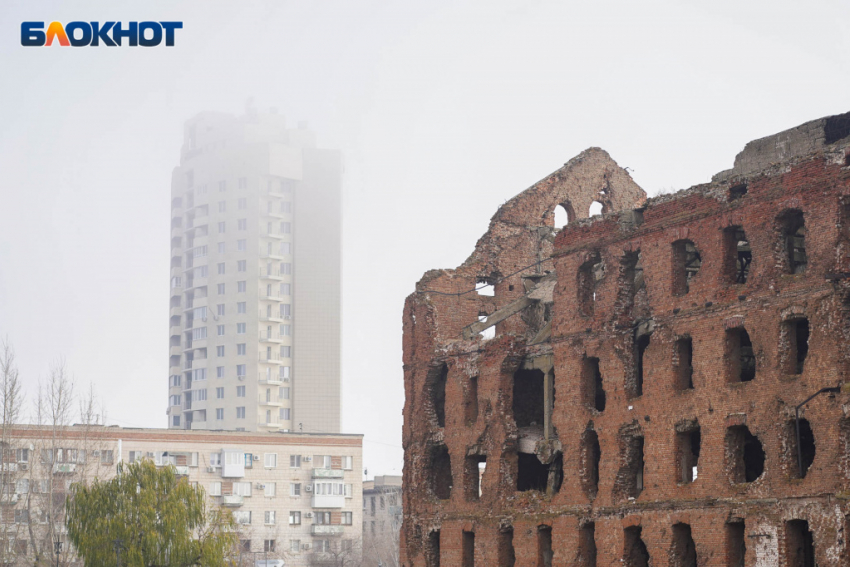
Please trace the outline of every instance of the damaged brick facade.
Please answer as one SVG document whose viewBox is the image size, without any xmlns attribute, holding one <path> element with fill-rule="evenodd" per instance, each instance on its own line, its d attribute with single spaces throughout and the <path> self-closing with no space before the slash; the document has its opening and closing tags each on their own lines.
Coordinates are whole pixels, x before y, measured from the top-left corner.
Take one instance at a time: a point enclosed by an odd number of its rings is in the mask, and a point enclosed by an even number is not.
<svg viewBox="0 0 850 567">
<path fill-rule="evenodd" d="M 647 200 L 644 193 L 604 151 L 592 148 L 499 208 L 471 256 L 456 270 L 429 270 L 406 301 L 403 315 L 405 391 L 403 444 L 405 449 L 402 561 L 407 567 L 470 566 L 526 567 L 571 566 L 827 566 L 850 564 L 850 390 L 844 389 L 850 357 L 850 114 L 817 120 L 747 145 L 732 169 L 718 174 L 711 183 Z M 569 224 L 555 228 L 553 211 L 560 205 L 569 213 Z M 795 407 L 822 388 L 833 388 L 802 406 L 795 422 Z M 586 218 L 594 200 L 602 205 L 603 215 Z"/>
</svg>

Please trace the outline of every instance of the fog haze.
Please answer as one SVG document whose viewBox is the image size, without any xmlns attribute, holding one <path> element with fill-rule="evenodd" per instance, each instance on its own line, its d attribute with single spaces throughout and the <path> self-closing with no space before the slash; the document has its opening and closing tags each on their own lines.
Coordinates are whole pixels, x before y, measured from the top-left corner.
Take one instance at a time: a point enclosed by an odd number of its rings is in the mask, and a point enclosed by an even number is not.
<svg viewBox="0 0 850 567">
<path fill-rule="evenodd" d="M 4 2 L 0 8 L 0 330 L 15 345 L 23 381 L 31 393 L 51 362 L 62 355 L 82 387 L 91 381 L 106 403 L 110 422 L 125 426 L 166 427 L 171 170 L 178 162 L 184 121 L 202 110 L 242 113 L 249 98 L 260 109 L 276 107 L 293 125 L 304 119 L 317 134 L 319 146 L 343 150 L 343 431 L 365 434 L 364 463 L 372 474 L 400 474 L 402 406 L 401 315 L 403 300 L 426 269 L 455 267 L 466 258 L 499 205 L 590 146 L 604 147 L 650 195 L 690 187 L 729 167 L 746 142 L 815 118 L 850 110 L 850 26 L 844 2 L 808 2 L 642 2 L 272 2 Z M 21 48 L 20 23 L 25 20 L 182 20 L 174 48 Z"/>
</svg>

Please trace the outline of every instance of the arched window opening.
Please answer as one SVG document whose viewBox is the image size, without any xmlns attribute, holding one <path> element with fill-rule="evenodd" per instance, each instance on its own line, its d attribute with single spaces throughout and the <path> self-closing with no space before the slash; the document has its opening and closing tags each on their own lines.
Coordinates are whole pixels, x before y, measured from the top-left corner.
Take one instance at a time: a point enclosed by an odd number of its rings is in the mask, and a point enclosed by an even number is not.
<svg viewBox="0 0 850 567">
<path fill-rule="evenodd" d="M 673 541 L 670 557 L 671 561 L 670 563 L 671 567 L 697 567 L 697 556 L 695 547 L 695 543 L 692 536 L 692 530 L 690 524 L 678 523 L 672 527 Z"/>
<path fill-rule="evenodd" d="M 785 464 L 790 478 L 797 479 L 805 478 L 815 458 L 816 452 L 816 445 L 813 431 L 808 420 L 801 418 L 799 422 L 799 446 L 797 439 L 797 424 L 795 420 L 789 420 L 785 428 L 784 435 L 786 442 L 784 443 L 785 451 Z"/>
<path fill-rule="evenodd" d="M 631 526 L 624 529 L 624 538 L 623 563 L 624 567 L 649 567 L 649 563 L 650 557 L 646 546 L 642 539 L 642 530 L 641 526 Z"/>
<path fill-rule="evenodd" d="M 782 326 L 780 348 L 780 361 L 783 373 L 797 375 L 802 374 L 809 348 L 809 344 L 810 330 L 808 318 L 803 317 L 785 321 Z"/>
<path fill-rule="evenodd" d="M 791 209 L 780 214 L 777 218 L 777 222 L 781 236 L 782 263 L 787 274 L 799 274 L 805 272 L 807 260 L 805 241 L 806 230 L 803 212 L 797 209 Z"/>
<path fill-rule="evenodd" d="M 726 368 L 727 382 L 731 383 L 752 381 L 756 375 L 756 360 L 752 343 L 749 335 L 743 327 L 728 329 L 726 332 Z"/>
<path fill-rule="evenodd" d="M 727 462 L 727 472 L 732 484 L 749 483 L 759 478 L 764 472 L 765 455 L 762 443 L 758 438 L 752 434 L 746 426 L 741 425 L 728 427 L 725 439 Z"/>
<path fill-rule="evenodd" d="M 603 213 L 604 208 L 601 202 L 597 201 L 593 201 L 589 207 L 588 216 L 591 217 L 604 214 Z"/>
<path fill-rule="evenodd" d="M 573 220 L 567 208 L 563 205 L 557 205 L 554 210 L 554 225 L 556 229 L 560 229 L 566 226 Z"/>
<path fill-rule="evenodd" d="M 752 250 L 747 235 L 741 226 L 733 226 L 725 229 L 723 234 L 724 250 L 724 272 L 726 281 L 731 283 L 742 284 L 746 283 L 748 279 L 752 260 Z"/>
<path fill-rule="evenodd" d="M 432 492 L 439 500 L 447 500 L 451 498 L 452 484 L 451 458 L 446 445 L 440 445 L 431 450 L 431 468 L 430 481 Z"/>
</svg>

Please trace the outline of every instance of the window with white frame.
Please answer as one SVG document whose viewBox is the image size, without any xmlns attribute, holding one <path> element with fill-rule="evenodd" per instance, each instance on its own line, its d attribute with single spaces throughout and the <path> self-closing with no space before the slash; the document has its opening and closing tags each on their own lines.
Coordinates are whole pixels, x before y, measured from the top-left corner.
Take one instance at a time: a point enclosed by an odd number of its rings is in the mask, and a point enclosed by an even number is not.
<svg viewBox="0 0 850 567">
<path fill-rule="evenodd" d="M 237 334 L 246 334 L 247 330 L 246 327 L 246 323 L 237 323 Z"/>
<path fill-rule="evenodd" d="M 220 316 L 224 316 L 225 314 L 225 305 L 223 304 L 217 304 L 216 307 L 217 315 Z"/>
<path fill-rule="evenodd" d="M 240 343 L 238 344 L 237 345 L 237 355 L 246 355 L 246 343 Z"/>
<path fill-rule="evenodd" d="M 226 243 L 224 242 L 221 242 L 217 243 L 217 250 L 219 254 L 224 254 L 226 250 Z"/>
<path fill-rule="evenodd" d="M 280 397 L 285 400 L 289 400 L 290 398 L 290 388 L 288 387 L 281 387 L 280 390 Z"/>
<path fill-rule="evenodd" d="M 290 455 L 290 467 L 293 468 L 300 468 L 301 464 L 301 455 Z"/>
<path fill-rule="evenodd" d="M 280 225 L 281 233 L 286 234 L 290 234 L 292 230 L 291 225 L 291 223 L 287 222 L 281 222 Z"/>
<path fill-rule="evenodd" d="M 344 484 L 335 482 L 315 482 L 313 486 L 314 494 L 318 495 L 337 496 L 344 496 Z"/>
<path fill-rule="evenodd" d="M 222 483 L 219 481 L 215 481 L 210 484 L 210 495 L 213 496 L 221 496 L 221 489 Z"/>
<path fill-rule="evenodd" d="M 296 554 L 300 553 L 301 547 L 301 541 L 297 539 L 294 539 L 290 540 L 290 553 Z"/>
<path fill-rule="evenodd" d="M 292 252 L 292 244 L 288 242 L 281 242 L 280 245 L 280 254 L 283 255 L 290 255 Z"/>
<path fill-rule="evenodd" d="M 198 369 L 194 369 L 192 372 L 192 376 L 193 380 L 197 381 L 201 381 L 206 379 L 206 369 L 204 368 L 200 368 Z"/>
<path fill-rule="evenodd" d="M 226 268 L 225 267 L 225 263 L 217 263 L 217 274 L 220 275 L 224 275 L 225 273 Z"/>
<path fill-rule="evenodd" d="M 237 302 L 237 312 L 238 314 L 242 314 L 247 313 L 247 302 Z"/>
<path fill-rule="evenodd" d="M 280 369 L 280 374 L 282 378 L 290 378 L 291 372 L 291 367 L 289 366 L 281 366 Z"/>
<path fill-rule="evenodd" d="M 326 539 L 320 539 L 316 540 L 313 540 L 313 547 L 315 552 L 320 553 L 328 553 L 331 551 L 330 546 L 330 540 Z"/>
<path fill-rule="evenodd" d="M 351 456 L 343 456 L 342 459 L 342 468 L 345 470 L 352 470 L 353 468 L 353 457 Z"/>
<path fill-rule="evenodd" d="M 318 468 L 331 469 L 331 455 L 314 455 L 313 460 L 313 467 Z"/>
<path fill-rule="evenodd" d="M 248 497 L 252 496 L 252 484 L 249 482 L 233 482 L 232 485 L 233 495 Z M 233 455 L 239 458 L 240 462 L 244 458 L 242 454 L 238 453 L 228 453 L 228 455 Z"/>
<path fill-rule="evenodd" d="M 224 366 L 219 366 L 217 367 L 216 368 L 216 377 L 219 378 L 224 378 L 225 376 Z"/>
<path fill-rule="evenodd" d="M 266 510 L 265 513 L 264 524 L 269 525 L 274 525 L 275 523 L 275 511 L 273 510 Z"/>
<path fill-rule="evenodd" d="M 351 484 L 345 484 L 344 487 L 344 494 L 346 498 L 353 498 L 353 485 Z"/>
<path fill-rule="evenodd" d="M 225 349 L 224 345 L 220 345 L 216 347 L 216 351 L 217 357 L 224 357 L 225 355 Z"/>
<path fill-rule="evenodd" d="M 285 319 L 291 317 L 291 305 L 286 303 L 282 303 L 281 305 L 280 303 L 280 316 Z"/>
<path fill-rule="evenodd" d="M 193 401 L 206 401 L 207 397 L 207 389 L 199 389 L 197 390 L 192 390 L 192 397 Z"/>
<path fill-rule="evenodd" d="M 291 357 L 291 346 L 281 346 L 280 349 L 280 354 L 282 358 L 286 358 Z"/>
<path fill-rule="evenodd" d="M 240 293 L 245 293 L 247 290 L 247 281 L 238 281 L 237 284 L 237 292 Z"/>
<path fill-rule="evenodd" d="M 192 314 L 193 319 L 198 320 L 202 320 L 207 318 L 207 309 L 204 305 L 204 307 L 200 307 L 193 309 Z"/>
<path fill-rule="evenodd" d="M 220 421 L 224 419 L 224 408 L 216 408 L 216 420 Z"/>
<path fill-rule="evenodd" d="M 200 327 L 192 329 L 192 337 L 194 341 L 207 339 L 207 327 Z"/>
<path fill-rule="evenodd" d="M 277 465 L 277 453 L 266 453 L 264 456 L 264 466 L 267 468 L 275 468 Z"/>
<path fill-rule="evenodd" d="M 341 524 L 346 525 L 352 525 L 353 521 L 353 513 L 351 512 L 347 512 L 343 511 L 341 514 Z"/>
<path fill-rule="evenodd" d="M 223 222 L 218 222 L 218 232 L 221 233 L 225 233 L 226 225 L 226 223 L 222 221 Z"/>
<path fill-rule="evenodd" d="M 246 272 L 247 270 L 247 264 L 246 260 L 241 260 L 237 261 L 237 271 L 240 272 Z"/>
<path fill-rule="evenodd" d="M 241 365 L 236 365 L 237 372 L 237 376 L 245 376 L 247 375 L 246 370 L 246 365 L 244 364 L 239 364 Z"/>
<path fill-rule="evenodd" d="M 290 336 L 291 334 L 291 326 L 288 324 L 281 324 L 279 329 L 281 336 Z"/>
<path fill-rule="evenodd" d="M 173 406 L 177 406 L 181 405 L 181 396 L 179 395 L 171 395 L 170 398 L 170 405 Z"/>
<path fill-rule="evenodd" d="M 246 413 L 244 405 L 243 407 L 237 407 L 236 410 L 236 415 L 237 419 L 245 419 Z"/>
<path fill-rule="evenodd" d="M 237 386 L 236 389 L 236 393 L 237 397 L 246 397 L 246 386 Z"/>
<path fill-rule="evenodd" d="M 232 514 L 234 520 L 237 524 L 244 525 L 251 525 L 251 511 L 233 511 Z"/>
<path fill-rule="evenodd" d="M 301 511 L 289 511 L 289 525 L 301 525 Z"/>
<path fill-rule="evenodd" d="M 217 335 L 220 336 L 224 336 L 225 334 L 225 325 L 217 325 Z"/>
<path fill-rule="evenodd" d="M 226 201 L 219 201 L 218 204 L 218 212 L 221 213 L 225 212 L 226 210 Z"/>
<path fill-rule="evenodd" d="M 324 512 L 314 512 L 314 519 L 313 523 L 319 525 L 331 525 L 331 512 L 326 511 Z"/>
<path fill-rule="evenodd" d="M 238 219 L 237 222 L 237 229 L 241 231 L 247 230 L 247 219 L 242 218 L 244 219 Z"/>
<path fill-rule="evenodd" d="M 239 198 L 238 201 L 238 208 L 241 210 L 247 209 L 247 198 Z"/>
<path fill-rule="evenodd" d="M 224 283 L 221 283 L 217 284 L 217 294 L 220 295 L 224 295 L 226 292 L 226 288 Z"/>
<path fill-rule="evenodd" d="M 267 482 L 264 486 L 264 497 L 272 498 L 276 496 L 276 483 L 272 482 Z"/>
<path fill-rule="evenodd" d="M 245 239 L 241 239 L 237 240 L 237 250 L 240 251 L 246 251 L 247 249 L 247 240 Z"/>
<path fill-rule="evenodd" d="M 301 483 L 290 483 L 290 496 L 296 496 L 296 497 L 301 495 Z"/>
<path fill-rule="evenodd" d="M 217 387 L 216 390 L 216 398 L 219 399 L 223 399 L 225 395 L 224 387 Z"/>
<path fill-rule="evenodd" d="M 279 419 L 285 421 L 287 421 L 291 419 L 291 409 L 289 408 L 279 408 Z"/>
<path fill-rule="evenodd" d="M 220 467 L 221 465 L 221 453 L 211 453 L 209 457 L 209 462 L 211 467 Z"/>
</svg>

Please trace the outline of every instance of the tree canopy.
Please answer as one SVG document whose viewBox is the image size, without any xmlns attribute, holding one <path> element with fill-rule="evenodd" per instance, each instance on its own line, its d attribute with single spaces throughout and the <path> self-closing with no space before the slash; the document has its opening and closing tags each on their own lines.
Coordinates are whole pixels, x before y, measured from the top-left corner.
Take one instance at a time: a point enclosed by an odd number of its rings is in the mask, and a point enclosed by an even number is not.
<svg viewBox="0 0 850 567">
<path fill-rule="evenodd" d="M 224 567 L 236 543 L 233 521 L 229 512 L 218 509 L 207 512 L 205 491 L 177 475 L 173 466 L 158 468 L 148 459 L 132 464 L 120 463 L 117 476 L 108 481 L 96 481 L 89 486 L 77 486 L 73 497 L 67 501 L 67 523 L 69 539 L 86 565 L 114 565 L 116 561 L 116 539 L 119 543 L 120 565 L 124 567 Z"/>
</svg>

